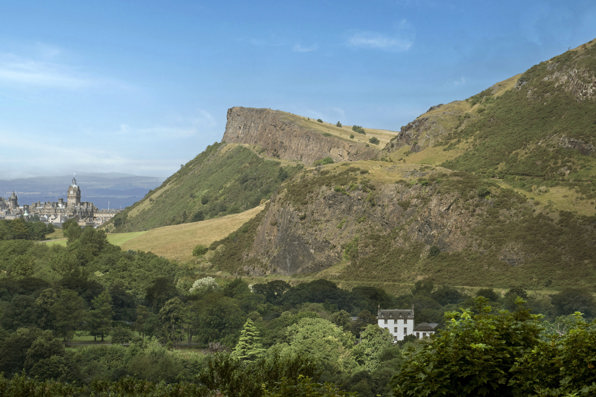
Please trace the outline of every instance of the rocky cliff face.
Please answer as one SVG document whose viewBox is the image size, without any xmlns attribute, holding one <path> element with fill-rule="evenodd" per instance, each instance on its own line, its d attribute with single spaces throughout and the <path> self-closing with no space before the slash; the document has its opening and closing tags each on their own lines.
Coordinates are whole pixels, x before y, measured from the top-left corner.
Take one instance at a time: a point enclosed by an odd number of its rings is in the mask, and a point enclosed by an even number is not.
<svg viewBox="0 0 596 397">
<path fill-rule="evenodd" d="M 455 251 L 465 249 L 471 242 L 462 236 L 475 224 L 466 213 L 460 197 L 452 193 L 438 195 L 433 187 L 403 183 L 379 184 L 354 184 L 352 188 L 326 185 L 316 186 L 317 181 L 310 181 L 316 188 L 308 189 L 306 181 L 302 188 L 309 190 L 307 200 L 301 203 L 288 196 L 280 196 L 269 205 L 257 230 L 254 242 L 247 256 L 267 265 L 266 273 L 296 274 L 316 272 L 346 260 L 355 261 L 383 248 L 371 241 L 385 238 L 390 245 L 414 250 L 423 257 L 428 255 L 429 249 L 434 246 L 443 251 Z"/>
<path fill-rule="evenodd" d="M 226 130 L 223 139 L 224 143 L 238 143 L 258 146 L 266 156 L 293 161 L 299 161 L 307 165 L 330 156 L 335 162 L 377 158 L 378 150 L 361 143 L 348 141 L 312 128 L 299 117 L 288 113 L 266 109 L 261 109 L 238 107 L 228 109 Z"/>
<path fill-rule="evenodd" d="M 537 213 L 535 206 L 522 196 L 466 173 L 452 173 L 422 166 L 409 169 L 405 166 L 376 162 L 333 165 L 307 170 L 293 178 L 271 201 L 260 215 L 244 227 L 242 233 L 234 235 L 212 247 L 215 251 L 214 264 L 232 273 L 256 275 L 276 274 L 293 275 L 318 273 L 320 277 L 348 280 L 387 282 L 414 282 L 420 277 L 431 277 L 437 281 L 462 285 L 509 285 L 516 279 L 530 280 L 537 286 L 554 285 L 562 281 L 587 284 L 596 282 L 596 277 L 590 271 L 593 262 L 591 248 L 595 233 L 593 218 L 577 217 L 569 213 Z M 230 253 L 238 254 L 231 259 Z"/>
</svg>

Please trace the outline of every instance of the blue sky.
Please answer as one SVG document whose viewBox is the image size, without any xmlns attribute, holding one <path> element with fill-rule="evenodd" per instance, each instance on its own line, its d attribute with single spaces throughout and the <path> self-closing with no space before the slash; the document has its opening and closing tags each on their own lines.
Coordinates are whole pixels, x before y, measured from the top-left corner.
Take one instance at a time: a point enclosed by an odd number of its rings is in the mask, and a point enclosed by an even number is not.
<svg viewBox="0 0 596 397">
<path fill-rule="evenodd" d="M 221 140 L 225 128 L 227 108 L 234 106 L 267 107 L 334 122 L 397 130 L 433 105 L 466 98 L 493 84 L 596 37 L 596 3 L 592 0 L 443 1 L 439 0 L 287 1 L 31 1 L 22 0 L 0 2 L 0 179 L 79 172 L 118 172 L 167 177 L 211 143 Z"/>
</svg>

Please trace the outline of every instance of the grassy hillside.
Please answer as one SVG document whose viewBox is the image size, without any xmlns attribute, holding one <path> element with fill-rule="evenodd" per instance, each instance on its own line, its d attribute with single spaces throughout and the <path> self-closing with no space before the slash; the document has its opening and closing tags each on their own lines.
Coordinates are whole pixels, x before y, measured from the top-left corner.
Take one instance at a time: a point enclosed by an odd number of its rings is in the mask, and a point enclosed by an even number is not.
<svg viewBox="0 0 596 397">
<path fill-rule="evenodd" d="M 524 73 L 496 85 L 464 101 L 455 102 L 433 108 L 413 122 L 388 147 L 391 158 L 409 162 L 424 161 L 442 165 L 451 169 L 465 171 L 488 177 L 501 179 L 510 186 L 532 192 L 557 187 L 567 189 L 566 195 L 578 194 L 586 200 L 593 201 L 596 197 L 596 188 L 592 182 L 596 177 L 596 72 L 596 40 L 535 66 Z"/>
<path fill-rule="evenodd" d="M 201 269 L 255 277 L 291 276 L 331 278 L 344 283 L 358 282 L 402 284 L 429 277 L 438 283 L 464 286 L 523 287 L 533 289 L 544 289 L 596 285 L 596 262 L 593 254 L 596 237 L 596 191 L 592 183 L 596 178 L 596 42 L 592 42 L 497 84 L 467 100 L 435 106 L 398 132 L 364 129 L 364 135 L 348 127 L 279 112 L 285 128 L 287 120 L 322 134 L 382 147 L 381 161 L 363 160 L 335 163 L 317 162 L 318 166 L 302 168 L 261 157 L 257 148 L 228 144 L 215 144 L 113 222 L 120 230 L 133 230 L 218 217 L 257 206 L 263 198 L 271 198 L 263 211 L 243 218 L 230 218 L 230 224 L 219 231 L 212 221 L 151 231 L 123 243 L 123 247 L 149 250 L 186 262 L 195 244 L 210 244 Z M 246 123 L 236 120 L 235 132 L 252 124 L 252 134 L 262 139 L 262 129 L 254 127 L 254 120 L 246 119 Z M 269 123 L 265 127 L 275 134 L 277 123 Z"/>
<path fill-rule="evenodd" d="M 406 165 L 367 161 L 326 166 L 323 170 L 305 172 L 291 180 L 265 210 L 227 238 L 211 245 L 214 255 L 212 261 L 218 268 L 236 274 L 307 273 L 314 278 L 318 272 L 324 278 L 373 282 L 413 282 L 423 277 L 429 277 L 440 283 L 453 285 L 507 287 L 518 285 L 533 289 L 596 285 L 596 267 L 593 256 L 593 243 L 596 239 L 596 218 L 584 216 L 541 206 L 510 189 L 501 187 L 496 183 L 469 173 L 449 171 L 439 167 Z"/>
<path fill-rule="evenodd" d="M 191 261 L 193 249 L 198 245 L 208 246 L 212 243 L 227 236 L 255 216 L 262 210 L 262 205 L 241 213 L 234 214 L 198 222 L 155 228 L 145 232 L 116 233 L 108 235 L 108 239 L 112 244 L 119 245 L 122 249 L 129 250 L 148 251 L 171 260 L 186 262 Z"/>
<path fill-rule="evenodd" d="M 310 129 L 317 130 L 324 134 L 328 134 L 345 140 L 349 140 L 359 142 L 366 144 L 371 144 L 370 142 L 371 138 L 375 138 L 379 141 L 373 144 L 381 148 L 385 146 L 397 133 L 394 131 L 379 129 L 364 128 L 359 132 L 354 131 L 352 126 L 337 125 L 337 123 L 330 123 L 323 121 L 315 120 L 287 113 L 289 119 Z"/>
<path fill-rule="evenodd" d="M 301 166 L 263 158 L 249 148 L 240 145 L 215 143 L 209 147 L 168 179 L 158 188 L 150 192 L 144 199 L 117 215 L 107 227 L 109 231 L 121 232 L 147 230 L 155 227 L 199 221 L 241 212 L 256 207 L 273 193 L 285 179 L 297 172 Z"/>
</svg>

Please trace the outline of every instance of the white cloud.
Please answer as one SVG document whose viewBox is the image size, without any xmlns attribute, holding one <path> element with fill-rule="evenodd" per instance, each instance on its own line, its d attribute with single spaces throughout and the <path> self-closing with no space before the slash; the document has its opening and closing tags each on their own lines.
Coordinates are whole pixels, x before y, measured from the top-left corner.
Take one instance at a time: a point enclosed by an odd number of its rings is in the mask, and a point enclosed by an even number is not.
<svg viewBox="0 0 596 397">
<path fill-rule="evenodd" d="M 415 37 L 414 30 L 409 22 L 405 19 L 402 19 L 393 26 L 393 32 L 388 33 L 384 33 L 377 31 L 357 31 L 352 33 L 347 40 L 347 45 L 353 47 L 358 48 L 375 49 L 379 50 L 403 52 L 407 51 L 413 46 Z"/>
<path fill-rule="evenodd" d="M 318 50 L 318 44 L 313 44 L 309 46 L 305 46 L 299 43 L 297 43 L 293 46 L 292 50 L 293 52 L 304 53 L 314 52 L 314 51 Z"/>
<path fill-rule="evenodd" d="M 462 76 L 460 78 L 453 81 L 452 84 L 454 86 L 458 86 L 465 85 L 467 82 L 466 78 Z"/>
<path fill-rule="evenodd" d="M 80 67 L 73 66 L 63 60 L 64 51 L 60 48 L 46 43 L 36 43 L 16 52 L 0 52 L 0 84 L 16 87 L 54 88 L 72 90 L 87 89 L 91 87 L 107 89 L 115 88 L 127 90 L 131 88 L 128 84 L 115 80 L 79 71 Z"/>
<path fill-rule="evenodd" d="M 178 116 L 170 119 L 163 123 L 147 127 L 132 127 L 127 124 L 121 124 L 118 129 L 117 135 L 122 136 L 144 138 L 164 139 L 181 138 L 187 138 L 198 135 L 202 132 L 209 132 L 218 125 L 215 119 L 208 111 L 201 109 L 197 109 L 194 115 L 188 116 Z"/>
<path fill-rule="evenodd" d="M 73 72 L 68 70 L 63 66 L 43 61 L 39 61 L 32 59 L 28 59 L 12 54 L 0 54 L 0 82 L 19 85 L 37 86 L 72 89 L 78 89 L 87 87 L 94 84 L 91 80 L 77 75 Z"/>
<path fill-rule="evenodd" d="M 348 45 L 354 47 L 386 50 L 404 52 L 410 49 L 413 44 L 413 40 L 409 38 L 397 36 L 391 36 L 375 32 L 357 32 L 348 38 Z"/>
</svg>

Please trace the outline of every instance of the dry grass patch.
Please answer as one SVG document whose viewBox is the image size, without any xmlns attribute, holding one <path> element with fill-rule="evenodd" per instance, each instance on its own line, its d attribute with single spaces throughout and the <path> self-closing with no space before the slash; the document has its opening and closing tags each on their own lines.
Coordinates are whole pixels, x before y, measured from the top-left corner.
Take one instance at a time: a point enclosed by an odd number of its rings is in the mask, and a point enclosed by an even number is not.
<svg viewBox="0 0 596 397">
<path fill-rule="evenodd" d="M 352 130 L 352 126 L 346 125 L 339 127 L 335 124 L 324 122 L 319 122 L 315 120 L 300 117 L 294 115 L 290 115 L 295 122 L 300 125 L 307 128 L 319 131 L 324 134 L 329 134 L 347 141 L 363 143 L 364 144 L 368 144 L 373 147 L 383 148 L 393 137 L 397 135 L 397 132 L 383 129 L 373 129 L 364 127 L 366 134 L 360 134 Z M 369 139 L 373 137 L 377 138 L 379 141 L 379 145 L 370 144 Z"/>
<path fill-rule="evenodd" d="M 148 251 L 171 260 L 182 261 L 188 261 L 192 259 L 192 252 L 195 246 L 200 245 L 208 246 L 213 242 L 222 239 L 251 219 L 264 209 L 263 205 L 244 212 L 204 221 L 161 227 L 150 230 L 126 241 L 120 246 L 124 249 Z"/>
</svg>

